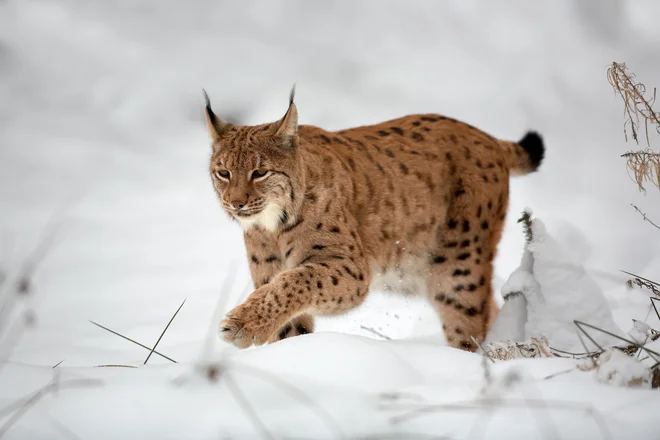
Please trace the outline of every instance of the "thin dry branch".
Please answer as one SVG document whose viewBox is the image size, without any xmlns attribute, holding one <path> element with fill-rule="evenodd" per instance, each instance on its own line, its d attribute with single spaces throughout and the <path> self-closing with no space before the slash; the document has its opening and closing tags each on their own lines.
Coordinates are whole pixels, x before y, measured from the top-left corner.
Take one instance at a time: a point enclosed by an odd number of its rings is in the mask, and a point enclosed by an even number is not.
<svg viewBox="0 0 660 440">
<path fill-rule="evenodd" d="M 646 214 L 639 209 L 636 205 L 632 204 L 631 205 L 643 218 L 643 220 L 649 223 L 655 227 L 655 228 L 660 229 L 660 226 L 658 225 L 648 218 Z"/>
<path fill-rule="evenodd" d="M 489 410 L 495 408 L 499 409 L 508 408 L 519 408 L 534 409 L 544 411 L 551 409 L 556 410 L 584 411 L 586 415 L 591 416 L 598 428 L 603 439 L 611 439 L 612 437 L 608 427 L 599 411 L 592 406 L 568 401 L 560 401 L 537 399 L 509 399 L 492 398 L 488 399 L 481 399 L 473 401 L 428 405 L 410 405 L 408 412 L 390 417 L 390 423 L 395 424 L 399 424 L 424 415 L 440 412 L 475 410 Z"/>
<path fill-rule="evenodd" d="M 144 365 L 146 365 L 151 356 L 155 351 L 162 338 L 165 334 L 169 328 L 169 327 L 187 300 L 185 298 L 179 307 L 175 312 L 168 323 L 164 329 L 147 357 L 144 362 Z"/>
<path fill-rule="evenodd" d="M 580 331 L 602 350 L 602 349 L 582 327 L 583 326 L 610 336 L 628 344 L 628 347 L 619 348 L 629 355 L 635 352 L 633 348 L 646 352 L 654 361 L 659 362 L 660 358 L 660 353 L 657 352 L 648 348 L 644 345 L 615 334 L 609 331 L 575 319 L 573 322 Z"/>
<path fill-rule="evenodd" d="M 40 237 L 37 241 L 37 245 L 23 263 L 18 275 L 16 282 L 0 291 L 0 337 L 5 335 L 11 333 L 8 329 L 11 323 L 11 317 L 20 298 L 28 296 L 32 290 L 32 280 L 36 271 L 52 249 L 56 239 L 64 223 L 61 213 L 57 213 L 50 218 L 43 230 Z M 7 343 L 11 346 L 12 340 Z M 0 286 L 5 282 L 4 278 Z"/>
<path fill-rule="evenodd" d="M 321 406 L 317 403 L 309 396 L 297 387 L 273 374 L 269 373 L 265 371 L 242 363 L 232 362 L 232 367 L 236 367 L 234 371 L 254 376 L 274 384 L 278 387 L 283 390 L 293 398 L 312 410 L 317 416 L 334 434 L 334 438 L 339 439 L 345 439 L 346 435 L 341 428 L 338 422 Z"/>
<path fill-rule="evenodd" d="M 109 328 L 90 320 L 89 322 L 98 327 L 137 345 L 147 350 L 152 350 L 152 348 L 140 343 Z M 162 357 L 174 363 L 178 362 L 171 358 L 160 353 L 154 349 L 153 353 Z"/>
<path fill-rule="evenodd" d="M 638 136 L 640 120 L 644 121 L 644 128 L 647 144 L 650 145 L 649 140 L 649 125 L 656 125 L 655 129 L 660 135 L 660 112 L 656 112 L 653 108 L 656 97 L 656 88 L 653 89 L 653 93 L 651 97 L 645 97 L 646 91 L 646 85 L 635 82 L 635 75 L 627 69 L 625 63 L 619 63 L 613 62 L 607 72 L 607 78 L 615 93 L 620 95 L 624 102 L 624 114 L 626 118 L 624 125 L 624 134 L 627 140 L 627 131 L 626 127 L 630 127 L 633 139 L 639 144 Z"/>
<path fill-rule="evenodd" d="M 0 428 L 0 438 L 4 436 L 9 430 L 24 414 L 44 397 L 49 394 L 64 388 L 73 388 L 91 386 L 98 386 L 104 383 L 100 380 L 86 379 L 72 379 L 64 382 L 57 382 L 53 381 L 26 397 L 18 400 L 0 410 L 0 418 L 4 418 L 7 414 L 11 414 L 6 422 Z"/>
<path fill-rule="evenodd" d="M 225 374 L 224 379 L 227 386 L 230 390 L 237 402 L 242 408 L 244 412 L 251 420 L 260 433 L 263 438 L 269 439 L 273 439 L 275 438 L 268 428 L 259 416 L 259 415 L 250 402 L 230 376 L 229 374 Z"/>
<path fill-rule="evenodd" d="M 374 329 L 374 328 L 363 325 L 360 325 L 360 328 L 364 330 L 368 331 L 386 340 L 391 340 L 392 338 Z"/>
</svg>

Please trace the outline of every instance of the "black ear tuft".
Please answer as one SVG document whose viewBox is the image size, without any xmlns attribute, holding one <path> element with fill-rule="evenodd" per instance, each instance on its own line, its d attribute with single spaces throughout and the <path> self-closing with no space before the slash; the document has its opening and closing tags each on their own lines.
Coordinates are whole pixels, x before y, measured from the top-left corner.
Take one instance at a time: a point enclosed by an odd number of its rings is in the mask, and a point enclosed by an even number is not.
<svg viewBox="0 0 660 440">
<path fill-rule="evenodd" d="M 212 110 L 211 107 L 210 99 L 205 89 L 202 89 L 205 101 L 205 113 L 207 125 L 210 134 L 213 139 L 216 140 L 220 137 L 224 129 L 229 125 L 228 122 L 218 118 Z"/>
<path fill-rule="evenodd" d="M 203 87 L 202 90 L 204 96 L 206 108 L 207 110 L 211 110 L 211 106 L 210 99 L 205 89 Z"/>
<path fill-rule="evenodd" d="M 290 106 L 294 103 L 295 91 L 296 84 L 294 83 L 290 92 L 289 102 L 289 106 Z"/>
</svg>

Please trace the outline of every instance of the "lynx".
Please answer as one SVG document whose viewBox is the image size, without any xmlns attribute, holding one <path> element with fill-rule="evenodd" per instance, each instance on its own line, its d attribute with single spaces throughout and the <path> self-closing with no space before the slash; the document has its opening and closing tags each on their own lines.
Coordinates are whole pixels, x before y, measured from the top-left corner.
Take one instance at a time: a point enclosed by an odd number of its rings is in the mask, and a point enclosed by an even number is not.
<svg viewBox="0 0 660 440">
<path fill-rule="evenodd" d="M 465 123 L 437 114 L 415 114 L 376 124 L 331 132 L 315 126 L 300 125 L 292 88 L 288 109 L 279 121 L 253 126 L 236 126 L 215 115 L 206 91 L 206 122 L 213 143 L 209 170 L 213 185 L 226 213 L 241 224 L 255 291 L 220 322 L 220 337 L 242 349 L 314 331 L 314 315 L 338 315 L 360 306 L 371 287 L 424 294 L 440 316 L 448 345 L 470 351 L 476 350 L 475 340 L 482 341 L 499 310 L 492 293 L 493 263 L 508 207 L 509 176 L 526 174 L 537 170 L 544 156 L 544 143 L 538 134 L 530 131 L 518 142 L 499 140 Z"/>
</svg>

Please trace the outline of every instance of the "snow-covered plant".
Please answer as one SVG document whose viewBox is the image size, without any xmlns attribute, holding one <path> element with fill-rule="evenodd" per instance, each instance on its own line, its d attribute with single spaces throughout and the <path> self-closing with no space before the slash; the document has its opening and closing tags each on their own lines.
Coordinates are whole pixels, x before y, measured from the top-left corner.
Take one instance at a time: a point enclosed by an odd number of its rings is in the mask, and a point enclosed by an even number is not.
<svg viewBox="0 0 660 440">
<path fill-rule="evenodd" d="M 501 291 L 505 301 L 499 316 L 485 342 L 512 341 L 516 343 L 524 343 L 533 339 L 541 340 L 546 339 L 552 349 L 570 352 L 585 352 L 579 331 L 574 322 L 579 321 L 608 331 L 590 333 L 590 351 L 599 347 L 610 347 L 621 341 L 610 335 L 619 335 L 623 333 L 614 322 L 607 302 L 600 288 L 581 265 L 547 232 L 541 220 L 532 218 L 531 210 L 525 209 L 521 218 L 526 238 L 526 242 L 520 266 L 511 274 Z"/>
</svg>

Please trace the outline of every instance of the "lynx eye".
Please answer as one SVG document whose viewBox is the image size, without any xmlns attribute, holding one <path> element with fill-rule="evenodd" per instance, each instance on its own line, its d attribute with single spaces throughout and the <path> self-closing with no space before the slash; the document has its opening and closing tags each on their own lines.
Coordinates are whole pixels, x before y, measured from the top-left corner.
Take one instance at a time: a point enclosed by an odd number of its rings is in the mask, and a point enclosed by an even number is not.
<svg viewBox="0 0 660 440">
<path fill-rule="evenodd" d="M 266 170 L 256 170 L 252 172 L 251 177 L 252 180 L 256 180 L 264 178 L 270 174 L 270 171 Z"/>
<path fill-rule="evenodd" d="M 230 172 L 226 170 L 220 170 L 215 172 L 215 176 L 219 179 L 224 180 L 226 180 L 230 178 Z"/>
</svg>

